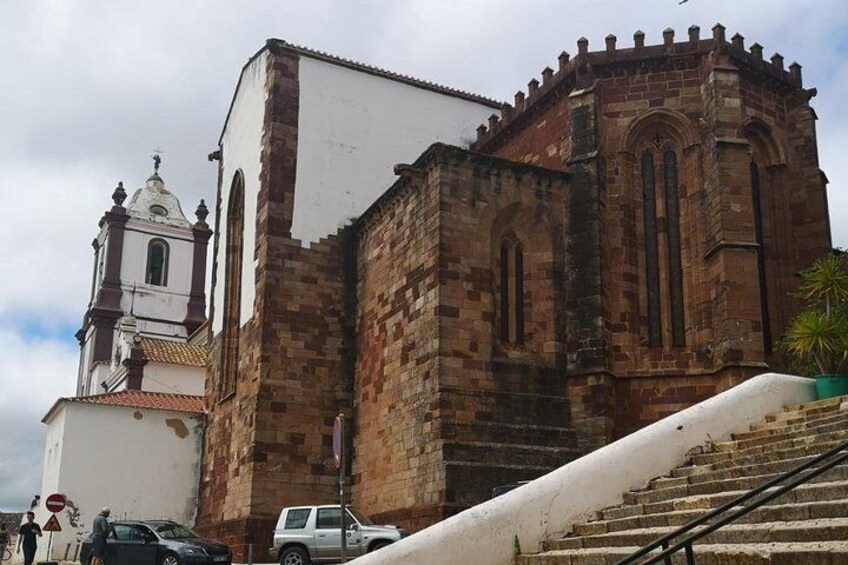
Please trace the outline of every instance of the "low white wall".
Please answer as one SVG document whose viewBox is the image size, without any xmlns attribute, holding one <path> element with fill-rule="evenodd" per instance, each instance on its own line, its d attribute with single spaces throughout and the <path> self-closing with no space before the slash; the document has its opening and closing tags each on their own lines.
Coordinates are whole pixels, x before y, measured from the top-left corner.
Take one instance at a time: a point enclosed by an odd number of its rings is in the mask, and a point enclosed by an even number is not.
<svg viewBox="0 0 848 565">
<path fill-rule="evenodd" d="M 373 554 L 356 559 L 357 565 L 412 563 L 438 563 L 442 565 L 507 565 L 513 562 L 513 541 L 516 534 L 525 553 L 539 551 L 542 541 L 571 530 L 573 524 L 587 521 L 597 510 L 623 503 L 623 493 L 646 486 L 651 479 L 664 475 L 686 461 L 688 452 L 694 447 L 729 438 L 730 433 L 743 431 L 786 405 L 813 401 L 815 397 L 814 380 L 770 373 L 756 377 L 699 404 L 664 419 L 566 465 L 518 489 L 467 510 Z"/>
<path fill-rule="evenodd" d="M 48 424 L 48 444 L 45 450 L 58 454 L 59 460 L 45 467 L 41 494 L 43 502 L 54 491 L 65 494 L 69 502 L 65 510 L 56 515 L 63 530 L 54 534 L 52 559 L 63 559 L 67 546 L 71 544 L 70 557 L 75 551 L 78 534 L 90 533 L 93 519 L 104 505 L 112 509 L 112 519 L 170 519 L 192 526 L 195 520 L 200 476 L 200 460 L 203 434 L 202 415 L 162 410 L 66 402 Z M 46 534 L 39 542 L 37 560 L 46 560 L 48 539 Z M 43 526 L 50 516 L 43 504 L 36 509 L 36 521 Z"/>
</svg>

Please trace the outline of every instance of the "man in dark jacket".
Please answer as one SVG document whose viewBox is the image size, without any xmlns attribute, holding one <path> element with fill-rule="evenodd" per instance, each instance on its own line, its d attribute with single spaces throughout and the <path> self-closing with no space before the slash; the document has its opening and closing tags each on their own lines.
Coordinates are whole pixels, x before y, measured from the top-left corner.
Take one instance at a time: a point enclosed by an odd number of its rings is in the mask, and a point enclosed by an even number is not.
<svg viewBox="0 0 848 565">
<path fill-rule="evenodd" d="M 32 565 L 34 561 L 37 545 L 37 538 L 42 536 L 41 527 L 33 521 L 35 517 L 34 512 L 30 511 L 26 513 L 26 522 L 20 526 L 17 541 L 17 553 L 20 554 L 22 547 L 24 555 L 24 565 Z"/>
</svg>

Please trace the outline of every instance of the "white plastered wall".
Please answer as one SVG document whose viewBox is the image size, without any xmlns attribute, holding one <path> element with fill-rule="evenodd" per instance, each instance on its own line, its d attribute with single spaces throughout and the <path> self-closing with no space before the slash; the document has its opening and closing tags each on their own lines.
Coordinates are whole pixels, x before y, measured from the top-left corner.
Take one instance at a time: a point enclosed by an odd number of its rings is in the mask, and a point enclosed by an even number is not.
<svg viewBox="0 0 848 565">
<path fill-rule="evenodd" d="M 476 138 L 476 129 L 494 111 L 492 107 L 425 89 L 303 55 L 299 59 L 299 101 L 297 167 L 292 235 L 307 244 L 334 233 L 352 218 L 364 212 L 395 180 L 394 164 L 411 162 L 436 141 L 465 147 Z M 255 241 L 256 203 L 259 187 L 261 146 L 264 122 L 267 51 L 263 52 L 243 70 L 221 143 L 223 156 L 221 202 L 213 328 L 216 335 L 222 328 L 227 211 L 230 188 L 236 171 L 243 171 L 245 185 L 244 250 L 240 323 L 244 324 L 252 316 L 255 293 Z"/>
<path fill-rule="evenodd" d="M 63 532 L 54 534 L 52 558 L 62 560 L 68 543 L 73 554 L 78 532 L 90 532 L 93 519 L 104 505 L 112 508 L 112 519 L 169 519 L 192 526 L 196 517 L 202 435 L 201 416 L 187 413 L 65 402 L 48 424 L 47 441 L 41 493 L 43 500 L 54 492 L 64 493 L 70 502 L 66 510 L 57 514 Z M 42 506 L 36 510 L 36 521 L 43 525 L 51 514 Z M 47 538 L 39 543 L 38 561 L 47 558 Z M 53 449 L 53 460 L 47 455 Z"/>
<path fill-rule="evenodd" d="M 263 51 L 243 71 L 221 142 L 223 161 L 218 246 L 219 244 L 216 272 L 217 287 L 214 293 L 214 309 L 213 332 L 218 334 L 222 330 L 223 313 L 225 254 L 227 238 L 227 218 L 230 188 L 236 172 L 240 170 L 244 177 L 244 220 L 241 310 L 241 325 L 251 318 L 255 293 L 255 263 L 254 258 L 257 197 L 259 191 L 260 163 L 266 95 L 265 85 L 266 77 L 267 51 Z"/>
<path fill-rule="evenodd" d="M 144 366 L 142 382 L 142 390 L 152 392 L 174 393 L 203 396 L 205 391 L 205 382 L 206 372 L 205 367 L 200 367 L 180 365 L 157 362 L 149 362 Z"/>
<path fill-rule="evenodd" d="M 396 179 L 393 170 L 395 164 L 412 162 L 428 147 L 437 141 L 465 147 L 476 138 L 476 128 L 494 112 L 491 107 L 308 57 L 302 56 L 299 62 L 300 97 L 299 102 L 297 168 L 292 235 L 306 244 L 335 233 L 345 224 L 365 211 Z"/>
</svg>

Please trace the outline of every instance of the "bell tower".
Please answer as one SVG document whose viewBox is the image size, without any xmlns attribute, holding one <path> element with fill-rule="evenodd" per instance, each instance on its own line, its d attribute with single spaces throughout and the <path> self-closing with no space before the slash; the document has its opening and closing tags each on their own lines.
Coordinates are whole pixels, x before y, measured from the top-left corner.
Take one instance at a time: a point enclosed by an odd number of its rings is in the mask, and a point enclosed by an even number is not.
<svg viewBox="0 0 848 565">
<path fill-rule="evenodd" d="M 125 206 L 128 195 L 120 182 L 112 194 L 113 205 L 101 218 L 98 233 L 92 243 L 94 254 L 90 299 L 81 328 L 76 335 L 81 347 L 76 395 L 85 396 L 125 388 L 140 388 L 140 372 L 145 360 L 140 348 L 143 338 L 184 343 L 206 320 L 205 281 L 207 246 L 212 232 L 205 221 L 209 211 L 201 199 L 194 223 L 189 222 L 183 213 L 178 199 L 168 190 L 159 174 L 161 158 L 157 153 L 154 158 L 154 171 L 142 187 L 136 190 Z"/>
</svg>

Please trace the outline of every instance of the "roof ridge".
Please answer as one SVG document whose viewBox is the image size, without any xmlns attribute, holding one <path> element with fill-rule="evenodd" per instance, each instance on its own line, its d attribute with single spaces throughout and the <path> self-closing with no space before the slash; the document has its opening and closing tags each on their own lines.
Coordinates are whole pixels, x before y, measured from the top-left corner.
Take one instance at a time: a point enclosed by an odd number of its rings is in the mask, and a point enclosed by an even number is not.
<svg viewBox="0 0 848 565">
<path fill-rule="evenodd" d="M 52 416 L 63 403 L 67 403 L 149 409 L 197 414 L 204 412 L 204 396 L 175 393 L 134 390 L 123 390 L 86 396 L 62 397 L 57 399 L 42 419 L 42 423 L 48 423 Z"/>
<path fill-rule="evenodd" d="M 115 391 L 84 396 L 64 397 L 61 399 L 68 400 L 78 399 L 101 398 L 111 396 L 135 394 L 149 395 L 196 398 L 203 398 L 203 395 L 192 395 L 184 393 L 175 393 L 154 391 L 136 390 L 124 389 L 126 390 Z"/>
<path fill-rule="evenodd" d="M 504 102 L 475 93 L 447 86 L 434 82 L 404 74 L 371 64 L 364 63 L 323 51 L 295 44 L 276 38 L 269 38 L 265 44 L 275 44 L 307 56 L 311 56 L 352 68 L 405 83 L 480 103 L 497 109 L 501 107 Z"/>
</svg>

